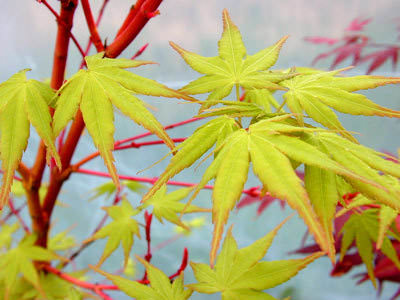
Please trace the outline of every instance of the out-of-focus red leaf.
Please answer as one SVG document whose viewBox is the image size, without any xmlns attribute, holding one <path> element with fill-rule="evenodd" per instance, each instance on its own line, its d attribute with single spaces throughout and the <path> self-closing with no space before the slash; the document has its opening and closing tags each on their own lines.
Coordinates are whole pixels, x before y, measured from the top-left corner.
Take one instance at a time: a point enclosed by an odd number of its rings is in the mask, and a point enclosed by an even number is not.
<svg viewBox="0 0 400 300">
<path fill-rule="evenodd" d="M 347 273 L 348 272 L 355 266 L 362 264 L 362 261 L 360 256 L 357 251 L 357 253 L 352 254 L 348 254 L 344 256 L 342 261 L 338 261 L 335 265 L 330 274 L 332 277 L 336 277 L 341 276 Z"/>
<path fill-rule="evenodd" d="M 333 45 L 338 42 L 340 41 L 340 39 L 330 38 L 325 37 L 321 37 L 317 36 L 318 37 L 308 37 L 304 38 L 304 40 L 314 44 L 324 44 Z"/>
<path fill-rule="evenodd" d="M 399 48 L 397 47 L 388 47 L 388 48 L 371 53 L 360 59 L 360 63 L 367 61 L 372 61 L 367 71 L 367 75 L 371 73 L 378 68 L 387 61 L 391 59 L 392 60 L 392 64 L 393 70 L 395 69 L 398 61 L 398 56 Z"/>
<path fill-rule="evenodd" d="M 253 196 L 247 195 L 238 203 L 237 208 L 240 209 L 246 206 L 250 205 L 254 203 L 259 203 L 259 205 L 257 209 L 257 216 L 258 216 L 271 205 L 274 201 L 278 201 L 282 209 L 284 209 L 285 205 L 285 201 L 275 198 L 271 196 L 267 193 L 266 195 L 262 197 L 258 196 Z"/>
<path fill-rule="evenodd" d="M 313 60 L 312 65 L 316 64 L 319 60 L 324 59 L 330 56 L 336 56 L 330 68 L 333 69 L 342 62 L 346 59 L 352 57 L 353 59 L 352 64 L 355 65 L 359 63 L 361 57 L 361 53 L 364 48 L 367 44 L 368 38 L 364 36 L 354 36 L 350 37 L 346 37 L 343 45 L 337 47 L 330 51 L 323 53 L 319 55 Z"/>
<path fill-rule="evenodd" d="M 372 18 L 363 19 L 359 18 L 355 18 L 355 19 L 351 21 L 351 22 L 345 30 L 346 31 L 360 31 L 364 29 L 364 27 L 372 21 Z"/>
</svg>

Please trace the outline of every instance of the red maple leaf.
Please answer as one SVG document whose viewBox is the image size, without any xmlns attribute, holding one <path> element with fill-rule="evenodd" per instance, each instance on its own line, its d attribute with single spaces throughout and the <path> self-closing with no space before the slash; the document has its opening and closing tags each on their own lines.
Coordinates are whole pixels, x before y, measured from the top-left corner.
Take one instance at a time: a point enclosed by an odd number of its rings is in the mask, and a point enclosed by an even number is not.
<svg viewBox="0 0 400 300">
<path fill-rule="evenodd" d="M 351 22 L 345 30 L 346 31 L 359 31 L 363 30 L 366 25 L 372 21 L 372 18 L 363 19 L 359 18 L 355 18 L 355 19 L 351 21 Z"/>
<path fill-rule="evenodd" d="M 392 64 L 393 70 L 395 70 L 398 60 L 398 55 L 400 48 L 395 46 L 388 47 L 388 48 L 371 53 L 367 55 L 360 59 L 360 63 L 371 60 L 372 61 L 367 71 L 367 75 L 371 73 L 378 68 L 387 61 L 391 59 L 392 60 Z"/>
</svg>

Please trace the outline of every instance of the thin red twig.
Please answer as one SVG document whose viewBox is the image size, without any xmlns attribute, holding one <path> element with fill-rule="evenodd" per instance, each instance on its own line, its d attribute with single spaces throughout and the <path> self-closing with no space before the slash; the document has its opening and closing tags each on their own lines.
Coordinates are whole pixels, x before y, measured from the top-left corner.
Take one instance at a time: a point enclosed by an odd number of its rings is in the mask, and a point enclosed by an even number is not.
<svg viewBox="0 0 400 300">
<path fill-rule="evenodd" d="M 50 4 L 48 4 L 47 0 L 38 0 L 38 2 L 44 4 L 55 17 L 57 22 L 61 24 L 65 25 L 61 20 L 59 14 L 52 8 Z M 75 36 L 73 35 L 71 31 L 69 31 L 69 34 L 72 40 L 76 46 L 82 57 L 85 57 L 85 53 L 82 48 L 80 44 L 77 40 Z"/>
<path fill-rule="evenodd" d="M 130 142 L 134 140 L 140 139 L 145 137 L 153 135 L 155 133 L 150 132 L 146 132 L 146 133 L 141 134 L 125 139 L 120 140 L 115 142 L 114 145 L 114 147 L 116 147 L 122 144 Z M 171 129 L 187 124 L 203 119 L 201 118 L 191 118 L 186 120 L 171 124 L 164 127 L 164 130 L 168 130 Z"/>
<path fill-rule="evenodd" d="M 137 135 L 126 139 L 119 140 L 114 143 L 114 149 L 123 149 L 119 146 L 148 136 L 155 134 L 149 131 L 142 134 Z M 186 120 L 171 124 L 164 127 L 164 130 L 168 130 L 187 124 L 200 120 L 202 119 L 200 118 L 191 118 Z M 99 151 L 97 151 L 93 153 L 84 158 L 76 164 L 74 165 L 73 169 L 77 169 L 78 168 L 87 162 L 91 160 L 100 155 Z M 137 145 L 139 144 L 135 144 L 133 145 Z"/>
<path fill-rule="evenodd" d="M 86 20 L 91 37 L 91 39 L 96 48 L 97 52 L 101 52 L 104 51 L 104 46 L 99 35 L 98 31 L 91 9 L 90 5 L 88 0 L 81 0 L 82 6 Z"/>
<path fill-rule="evenodd" d="M 150 177 L 125 176 L 127 175 L 118 175 L 119 179 L 126 180 L 141 182 L 145 182 L 148 183 L 153 184 L 157 181 L 158 177 L 148 178 Z M 109 174 L 109 173 L 91 170 L 81 168 L 74 171 L 78 173 L 96 176 L 110 178 L 112 177 Z M 171 180 L 167 182 L 168 185 L 188 187 L 192 187 L 197 185 L 196 183 L 192 183 L 179 181 L 173 181 Z M 252 188 L 246 189 L 242 191 L 242 193 L 254 196 L 260 195 L 260 191 L 255 189 L 254 187 Z M 202 188 L 205 189 L 212 189 L 215 187 L 212 185 L 206 185 Z"/>
<path fill-rule="evenodd" d="M 112 285 L 105 285 L 95 284 L 80 280 L 65 273 L 49 265 L 44 266 L 44 267 L 47 271 L 56 275 L 62 279 L 63 279 L 77 286 L 82 288 L 91 290 L 96 293 L 97 291 L 102 290 L 119 290 L 118 286 Z"/>
<path fill-rule="evenodd" d="M 16 215 L 11 211 L 2 219 L 0 219 L 0 225 L 2 225 L 8 221 L 13 215 Z M 15 209 L 15 211 L 19 213 L 27 204 L 27 202 L 24 202 L 22 205 Z"/>
<path fill-rule="evenodd" d="M 155 140 L 157 141 L 153 141 L 138 143 L 132 142 L 128 145 L 118 146 L 114 148 L 114 151 L 129 149 L 136 148 L 140 148 L 144 146 L 159 145 L 165 144 L 166 143 L 162 140 Z M 98 151 L 91 154 L 84 158 L 80 161 L 72 166 L 73 170 L 77 169 L 91 160 L 99 156 L 99 152 Z M 182 142 L 187 138 L 175 138 L 177 139 L 171 139 L 176 143 Z"/>
<path fill-rule="evenodd" d="M 15 208 L 13 199 L 10 196 L 8 203 L 11 213 L 16 216 L 16 217 L 21 225 L 23 229 L 26 233 L 30 233 L 30 229 L 29 228 L 26 224 L 24 220 L 22 218 L 19 213 L 19 210 Z"/>
<path fill-rule="evenodd" d="M 97 28 L 98 28 L 100 24 L 106 7 L 109 1 L 110 0 L 104 0 L 102 5 L 99 11 L 95 24 Z M 93 43 L 91 39 L 89 38 L 85 51 L 84 52 L 86 57 L 89 54 L 91 47 Z M 82 59 L 79 69 L 82 69 L 85 65 L 85 61 L 86 60 Z"/>
<path fill-rule="evenodd" d="M 147 43 L 139 49 L 132 57 L 131 60 L 133 60 L 140 56 L 146 49 L 149 45 L 149 43 Z"/>
<path fill-rule="evenodd" d="M 84 243 L 71 255 L 70 256 L 68 260 L 62 264 L 62 268 L 64 268 L 71 262 L 75 260 L 77 256 L 81 254 L 83 250 L 84 250 L 90 245 L 94 242 L 94 240 L 90 240 L 89 242 Z M 95 234 L 103 227 L 109 216 L 106 212 L 103 217 L 100 221 L 99 223 L 93 231 L 91 235 L 92 236 Z M 116 205 L 120 202 L 122 198 L 121 195 L 122 189 L 118 190 L 114 198 L 112 205 Z"/>
<path fill-rule="evenodd" d="M 147 251 L 144 257 L 145 260 L 150 263 L 151 259 L 152 259 L 151 244 L 151 227 L 153 214 L 149 214 L 146 210 L 144 215 L 145 223 L 145 231 L 147 246 Z M 147 281 L 147 271 L 145 271 L 141 281 L 143 282 Z"/>
<path fill-rule="evenodd" d="M 185 247 L 184 249 L 182 261 L 180 266 L 176 273 L 173 273 L 175 274 L 169 276 L 169 279 L 172 279 L 178 276 L 186 269 L 188 262 L 188 249 Z"/>
</svg>

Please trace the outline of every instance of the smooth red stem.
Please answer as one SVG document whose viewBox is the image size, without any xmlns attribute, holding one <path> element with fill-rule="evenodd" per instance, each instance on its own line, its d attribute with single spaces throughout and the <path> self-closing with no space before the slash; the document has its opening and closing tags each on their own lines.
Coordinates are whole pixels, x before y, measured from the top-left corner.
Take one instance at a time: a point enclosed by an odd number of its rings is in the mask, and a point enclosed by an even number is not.
<svg viewBox="0 0 400 300">
<path fill-rule="evenodd" d="M 109 1 L 110 0 L 104 0 L 102 5 L 99 11 L 95 25 L 98 28 L 101 22 L 102 18 L 104 14 L 105 9 Z M 89 53 L 92 45 L 92 39 L 89 38 L 86 48 L 84 52 L 84 53 L 86 57 Z M 79 69 L 82 69 L 85 65 L 85 61 L 86 60 L 82 59 Z"/>
<path fill-rule="evenodd" d="M 186 268 L 188 264 L 188 249 L 185 247 L 184 249 L 182 261 L 180 266 L 177 272 L 170 276 L 169 275 L 169 279 L 172 279 L 180 275 Z"/>
<path fill-rule="evenodd" d="M 119 55 L 123 50 L 127 48 L 129 44 L 133 41 L 147 23 L 149 19 L 148 13 L 156 12 L 158 8 L 162 1 L 163 0 L 147 0 L 143 1 L 137 1 L 141 4 L 137 4 L 132 14 L 133 16 L 132 21 L 131 19 L 126 27 L 115 39 L 106 49 L 106 57 L 115 57 Z"/>
<path fill-rule="evenodd" d="M 144 146 L 161 145 L 166 143 L 162 140 L 156 140 L 158 141 L 153 141 L 138 143 L 132 142 L 128 145 L 118 146 L 114 148 L 114 151 L 129 149 L 136 148 L 140 148 Z M 99 156 L 100 154 L 98 151 L 91 154 L 84 158 L 80 161 L 72 166 L 72 169 L 75 170 L 79 168 L 91 160 Z M 178 143 L 182 142 L 187 138 L 175 138 L 177 139 L 173 139 L 172 138 L 173 142 Z"/>
<path fill-rule="evenodd" d="M 41 0 L 40 3 L 43 3 L 55 17 L 57 22 L 66 26 L 68 26 L 67 23 L 62 23 L 63 21 L 56 11 L 52 8 L 50 4 L 48 4 L 47 0 Z M 77 40 L 75 36 L 73 35 L 71 31 L 69 31 L 69 35 L 76 46 L 78 50 L 82 56 L 83 58 L 85 55 L 85 53 L 82 48 L 80 44 Z"/>
<path fill-rule="evenodd" d="M 149 45 L 149 43 L 147 43 L 139 49 L 132 57 L 131 60 L 135 60 L 138 57 L 143 54 L 143 53 L 147 48 Z"/>
<path fill-rule="evenodd" d="M 145 223 L 145 231 L 147 246 L 147 251 L 144 257 L 145 260 L 150 263 L 151 259 L 152 259 L 151 242 L 151 226 L 152 222 L 153 214 L 149 214 L 146 210 L 144 215 Z M 147 280 L 147 271 L 145 271 L 143 276 L 141 280 L 142 282 L 146 282 Z"/>
<path fill-rule="evenodd" d="M 118 175 L 118 178 L 123 180 L 127 180 L 140 182 L 144 182 L 148 183 L 153 184 L 158 180 L 158 177 L 149 178 L 149 177 L 128 176 L 124 175 Z M 110 178 L 112 177 L 108 173 L 104 172 L 85 169 L 80 168 L 80 169 L 75 170 L 74 172 L 84 174 L 95 176 Z M 179 181 L 173 181 L 171 180 L 167 182 L 168 185 L 188 187 L 192 187 L 197 185 L 196 183 L 192 183 Z M 252 188 L 246 189 L 241 192 L 243 193 L 252 196 L 256 196 L 260 194 L 259 190 L 256 190 L 253 186 Z M 205 189 L 212 189 L 215 187 L 212 185 L 206 185 L 202 188 Z"/>
<path fill-rule="evenodd" d="M 9 198 L 9 202 L 8 203 L 10 210 L 13 215 L 15 215 L 22 227 L 25 232 L 29 234 L 30 233 L 30 229 L 29 228 L 26 224 L 24 220 L 22 218 L 19 213 L 20 209 L 16 209 L 14 205 L 14 202 L 12 198 Z"/>
<path fill-rule="evenodd" d="M 132 5 L 129 12 L 120 28 L 117 33 L 116 36 L 117 37 L 126 29 L 132 20 L 135 16 L 138 10 L 144 2 L 146 0 L 137 0 L 135 4 L 136 5 Z"/>
<path fill-rule="evenodd" d="M 96 48 L 97 52 L 101 52 L 104 51 L 104 46 L 99 35 L 98 31 L 91 9 L 90 5 L 88 0 L 81 0 L 81 2 L 84 13 L 88 27 L 89 31 L 90 31 L 91 39 L 93 43 Z"/>
<path fill-rule="evenodd" d="M 33 231 L 39 236 L 36 242 L 39 246 L 46 247 L 47 243 L 47 235 L 49 227 L 49 215 L 44 212 L 41 206 L 39 196 L 39 190 L 44 171 L 46 164 L 46 148 L 42 140 L 39 148 L 35 162 L 31 170 L 31 175 L 29 180 L 23 182 L 27 195 L 28 206 L 32 222 Z M 54 90 L 58 90 L 61 86 L 63 84 L 69 48 L 69 43 L 71 35 L 71 29 L 73 25 L 73 17 L 78 3 L 77 0 L 62 0 L 60 4 L 60 15 L 56 14 L 58 26 L 54 54 L 52 76 L 50 81 L 50 85 Z M 46 5 L 47 1 L 41 1 Z"/>
<path fill-rule="evenodd" d="M 63 279 L 73 284 L 82 288 L 91 290 L 95 292 L 99 290 L 119 290 L 118 286 L 112 285 L 105 285 L 95 284 L 80 280 L 65 273 L 49 265 L 44 266 L 44 268 L 49 272 L 54 274 Z"/>
<path fill-rule="evenodd" d="M 122 144 L 126 143 L 139 139 L 149 136 L 153 135 L 155 133 L 150 132 L 146 132 L 146 133 L 141 134 L 125 139 L 120 140 L 115 142 L 114 145 L 114 147 L 116 147 Z M 168 130 L 171 129 L 187 124 L 200 120 L 202 119 L 200 118 L 191 118 L 186 120 L 171 124 L 164 127 L 164 130 Z"/>
</svg>

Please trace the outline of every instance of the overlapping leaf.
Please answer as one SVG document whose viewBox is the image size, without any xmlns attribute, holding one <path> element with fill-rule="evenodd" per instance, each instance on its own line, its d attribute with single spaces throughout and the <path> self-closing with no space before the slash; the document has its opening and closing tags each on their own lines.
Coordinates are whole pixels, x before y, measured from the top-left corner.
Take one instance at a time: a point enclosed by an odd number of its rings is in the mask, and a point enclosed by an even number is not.
<svg viewBox="0 0 400 300">
<path fill-rule="evenodd" d="M 167 190 L 167 186 L 163 185 L 146 203 L 146 205 L 153 205 L 153 213 L 161 223 L 165 219 L 172 223 L 182 227 L 187 227 L 180 219 L 179 215 L 177 214 L 181 213 L 209 212 L 209 210 L 191 204 L 186 206 L 185 204 L 180 202 L 188 196 L 193 189 L 194 188 L 184 188 L 176 190 L 170 193 L 166 194 Z"/>
<path fill-rule="evenodd" d="M 338 71 L 321 73 L 300 75 L 279 83 L 289 89 L 283 96 L 290 110 L 296 114 L 299 124 L 303 126 L 303 110 L 312 118 L 319 123 L 331 129 L 340 130 L 342 134 L 351 140 L 356 141 L 349 133 L 347 133 L 339 121 L 336 115 L 329 107 L 331 107 L 340 112 L 355 115 L 378 116 L 395 117 L 400 118 L 400 112 L 383 107 L 376 104 L 363 95 L 350 92 L 363 89 L 374 88 L 378 86 L 389 84 L 400 83 L 400 78 L 388 78 L 372 76 L 358 76 L 347 78 L 340 78 L 334 77 Z"/>
<path fill-rule="evenodd" d="M 191 82 L 179 91 L 191 95 L 195 94 L 210 93 L 207 104 L 203 104 L 203 109 L 215 104 L 210 100 L 221 100 L 230 94 L 234 86 L 239 86 L 249 89 L 255 88 L 274 89 L 284 89 L 276 83 L 292 75 L 281 73 L 277 73 L 263 72 L 274 65 L 278 58 L 280 49 L 287 38 L 286 36 L 272 46 L 262 50 L 253 55 L 247 55 L 240 32 L 229 16 L 227 10 L 223 10 L 223 31 L 222 36 L 218 44 L 219 56 L 213 57 L 204 57 L 194 53 L 185 50 L 170 41 L 171 45 L 193 69 L 200 73 L 206 75 Z"/>
<path fill-rule="evenodd" d="M 159 177 L 147 194 L 143 198 L 142 202 L 146 201 L 171 178 L 184 169 L 189 167 L 193 164 L 213 146 L 218 140 L 227 135 L 223 132 L 237 130 L 238 126 L 233 118 L 223 116 L 210 121 L 200 127 L 189 137 L 176 148 L 180 150 L 172 157 L 170 162 L 166 169 Z"/>
<path fill-rule="evenodd" d="M 346 177 L 347 182 L 351 184 L 355 189 L 370 198 L 378 201 L 396 210 L 400 210 L 400 185 L 394 184 L 400 176 L 400 165 L 384 158 L 384 154 L 377 152 L 364 146 L 353 143 L 341 137 L 334 133 L 325 132 L 321 132 L 315 136 L 331 155 L 333 159 L 355 173 L 360 174 L 365 178 L 377 184 L 369 184 L 361 180 L 355 180 L 350 177 Z M 388 175 L 382 175 L 381 172 L 382 172 Z"/>
<path fill-rule="evenodd" d="M 140 236 L 139 226 L 136 220 L 131 218 L 140 212 L 132 207 L 128 200 L 122 199 L 121 205 L 106 207 L 105 209 L 110 217 L 112 218 L 112 222 L 100 229 L 90 240 L 105 238 L 108 238 L 106 246 L 98 264 L 102 264 L 111 254 L 114 251 L 118 248 L 121 243 L 124 251 L 124 264 L 126 264 L 132 247 L 134 242 L 134 235 Z"/>
<path fill-rule="evenodd" d="M 89 200 L 89 201 L 100 197 L 103 196 L 107 199 L 117 191 L 117 188 L 113 181 L 109 181 L 99 186 L 98 186 L 94 189 L 93 190 L 94 194 Z M 136 181 L 129 180 L 125 180 L 121 182 L 121 186 L 127 188 L 131 191 L 135 193 L 141 194 L 145 189 L 146 187 L 142 184 Z"/>
<path fill-rule="evenodd" d="M 69 79 L 59 90 L 56 109 L 53 124 L 56 137 L 75 115 L 79 107 L 82 113 L 85 124 L 109 171 L 115 183 L 119 184 L 112 153 L 114 142 L 113 105 L 133 120 L 161 138 L 171 148 L 175 147 L 173 142 L 158 121 L 146 108 L 142 101 L 131 93 L 157 96 L 192 99 L 153 80 L 145 78 L 124 70 L 126 68 L 131 68 L 150 63 L 145 61 L 134 61 L 126 59 L 113 59 L 103 58 L 103 53 L 84 58 L 89 69 L 81 70 Z"/>
<path fill-rule="evenodd" d="M 100 270 L 97 271 L 107 277 L 125 293 L 131 297 L 133 297 L 138 300 L 185 300 L 189 298 L 193 292 L 189 289 L 185 289 L 183 283 L 183 272 L 171 283 L 170 279 L 160 270 L 139 257 L 137 257 L 144 265 L 146 269 L 148 278 L 150 282 L 150 286 L 145 285 L 116 275 L 109 274 Z"/>
<path fill-rule="evenodd" d="M 0 255 L 0 265 L 1 273 L 8 276 L 0 276 L 0 279 L 4 284 L 6 288 L 6 293 L 8 294 L 13 286 L 16 282 L 18 277 L 21 274 L 29 282 L 37 288 L 39 285 L 39 278 L 38 273 L 33 264 L 33 260 L 44 261 L 50 261 L 55 259 L 59 259 L 59 257 L 48 250 L 34 245 L 36 238 L 34 235 L 28 235 L 20 242 L 18 246 L 8 251 L 7 253 Z"/>
<path fill-rule="evenodd" d="M 205 172 L 201 181 L 193 194 L 192 199 L 211 179 L 216 178 L 213 193 L 213 215 L 214 231 L 210 255 L 213 263 L 223 232 L 224 226 L 231 211 L 240 197 L 247 177 L 250 161 L 252 162 L 254 172 L 263 184 L 264 190 L 270 192 L 271 196 L 287 201 L 290 206 L 298 211 L 314 235 L 321 248 L 328 251 L 332 260 L 334 256 L 333 241 L 326 236 L 332 230 L 328 225 L 333 216 L 330 211 L 324 212 L 317 207 L 321 219 L 319 222 L 311 205 L 307 194 L 293 168 L 292 161 L 303 163 L 307 166 L 332 174 L 339 174 L 351 179 L 355 182 L 360 182 L 366 185 L 371 184 L 380 185 L 374 182 L 374 178 L 366 179 L 356 170 L 344 167 L 333 160 L 324 152 L 291 134 L 318 131 L 323 130 L 316 128 L 308 128 L 289 125 L 288 116 L 284 115 L 260 121 L 250 126 L 248 131 L 242 129 L 232 132 L 224 141 L 218 149 L 218 155 Z M 185 167 L 191 164 L 213 145 L 203 143 L 204 148 L 194 156 L 189 150 L 194 148 L 198 143 L 192 143 L 189 138 L 173 158 L 185 157 L 186 161 L 178 160 L 170 164 L 155 185 L 163 184 L 170 178 Z M 198 130 L 196 135 L 200 136 L 200 132 L 215 134 L 215 131 L 207 131 L 210 125 L 221 129 L 221 123 L 226 124 L 223 116 L 208 123 Z M 152 187 L 148 195 L 154 192 L 157 188 Z M 327 184 L 324 178 L 320 185 Z M 325 231 L 322 227 L 321 223 L 325 225 Z"/>
<path fill-rule="evenodd" d="M 236 242 L 232 235 L 231 230 L 228 230 L 222 249 L 213 268 L 208 265 L 201 263 L 191 263 L 194 274 L 198 282 L 193 284 L 189 284 L 188 287 L 200 293 L 210 294 L 221 292 L 223 300 L 238 299 L 260 299 L 271 300 L 276 299 L 262 291 L 274 287 L 286 281 L 295 276 L 298 272 L 323 254 L 322 252 L 316 253 L 303 259 L 286 260 L 269 262 L 265 261 L 259 262 L 265 255 L 282 223 L 271 232 L 258 240 L 251 245 L 241 249 L 238 249 Z"/>
<path fill-rule="evenodd" d="M 341 251 L 341 259 L 343 259 L 344 255 L 353 242 L 355 241 L 357 248 L 362 260 L 366 266 L 371 281 L 376 287 L 376 281 L 374 273 L 373 260 L 373 243 L 377 241 L 379 228 L 378 210 L 374 209 L 368 209 L 359 214 L 353 214 L 342 228 L 343 235 Z M 400 262 L 395 249 L 387 236 L 383 240 L 381 247 L 381 251 L 400 269 Z"/>
<path fill-rule="evenodd" d="M 2 181 L 2 187 L 0 193 L 0 210 L 4 205 L 8 199 L 13 179 L 14 173 L 22 157 L 23 152 L 26 148 L 30 132 L 30 123 L 34 127 L 41 138 L 47 147 L 48 153 L 54 158 L 56 163 L 59 168 L 61 167 L 60 159 L 54 144 L 55 137 L 51 127 L 51 116 L 49 110 L 49 106 L 54 95 L 53 91 L 47 84 L 34 80 L 28 80 L 26 76 L 27 69 L 15 74 L 6 81 L 0 84 L 0 129 L 1 133 L 0 142 L 0 156 L 2 163 L 2 169 L 4 173 Z"/>
</svg>

